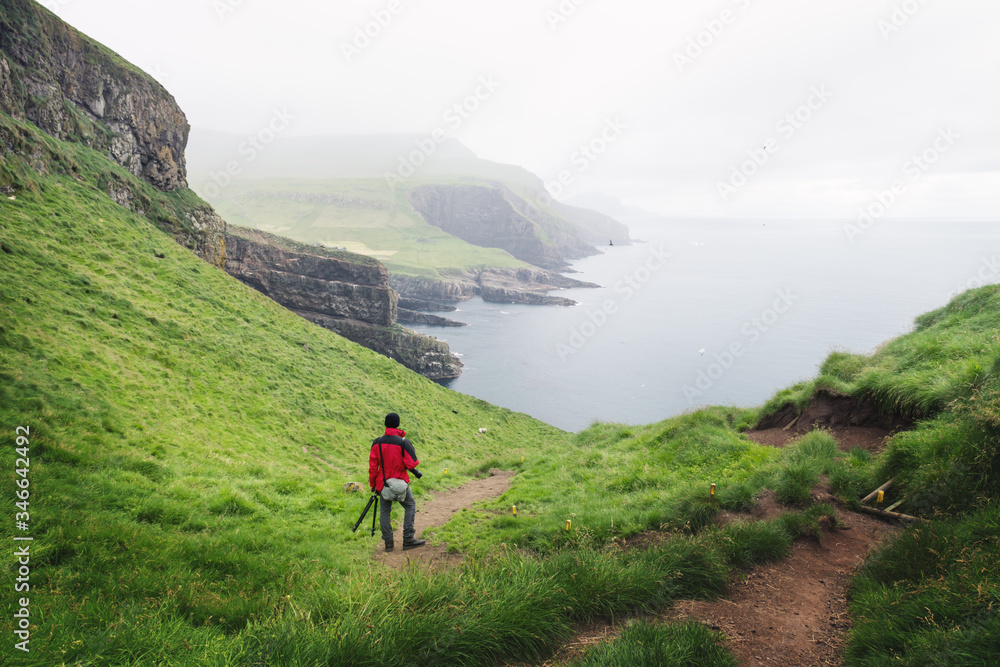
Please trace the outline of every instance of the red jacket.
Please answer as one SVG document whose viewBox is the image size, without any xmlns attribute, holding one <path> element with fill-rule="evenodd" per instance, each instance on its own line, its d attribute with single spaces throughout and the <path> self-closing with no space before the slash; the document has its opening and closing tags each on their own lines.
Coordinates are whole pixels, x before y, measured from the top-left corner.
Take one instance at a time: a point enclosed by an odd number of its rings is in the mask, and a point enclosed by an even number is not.
<svg viewBox="0 0 1000 667">
<path fill-rule="evenodd" d="M 401 479 L 409 483 L 408 469 L 416 468 L 420 463 L 415 457 L 415 452 L 410 444 L 408 452 L 401 444 L 410 442 L 402 440 L 406 434 L 403 430 L 396 428 L 386 428 L 384 436 L 397 436 L 389 442 L 378 443 L 386 439 L 384 437 L 375 440 L 371 449 L 369 461 L 369 486 L 380 493 L 384 485 L 380 462 L 380 452 L 385 464 L 385 478 L 396 478 Z M 410 451 L 414 452 L 412 457 Z"/>
</svg>

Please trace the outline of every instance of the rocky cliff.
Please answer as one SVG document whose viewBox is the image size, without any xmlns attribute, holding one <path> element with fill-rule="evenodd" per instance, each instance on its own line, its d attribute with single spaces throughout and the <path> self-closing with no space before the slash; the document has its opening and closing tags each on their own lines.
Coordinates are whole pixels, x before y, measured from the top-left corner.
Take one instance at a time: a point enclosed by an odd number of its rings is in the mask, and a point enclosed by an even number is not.
<svg viewBox="0 0 1000 667">
<path fill-rule="evenodd" d="M 82 144 L 102 153 L 133 176 L 165 193 L 177 193 L 172 199 L 150 196 L 126 178 L 109 171 L 102 176 L 102 187 L 117 203 L 151 220 L 209 262 L 221 267 L 225 254 L 224 244 L 225 223 L 211 208 L 187 190 L 184 152 L 190 124 L 172 96 L 156 81 L 103 46 L 73 29 L 33 0 L 0 0 L 0 110 L 15 120 L 30 122 L 55 139 Z M 20 153 L 18 139 L 9 129 L 3 136 L 5 151 Z M 23 154 L 38 167 L 39 153 Z"/>
<path fill-rule="evenodd" d="M 2 0 L 0 22 L 0 103 L 6 113 L 19 120 L 27 119 L 53 137 L 81 142 L 103 152 L 132 173 L 165 191 L 187 186 L 184 153 L 189 131 L 187 120 L 171 95 L 156 81 L 109 50 L 78 32 L 32 0 Z"/>
<path fill-rule="evenodd" d="M 376 260 L 346 252 L 310 247 L 258 231 L 231 227 L 226 239 L 227 255 L 225 269 L 228 273 L 306 319 L 400 362 L 411 369 L 435 380 L 454 378 L 460 374 L 462 364 L 449 350 L 447 344 L 400 327 L 397 322 L 397 295 L 390 286 L 386 268 Z"/>
<path fill-rule="evenodd" d="M 396 323 L 397 297 L 388 284 L 388 275 L 384 266 L 376 262 L 361 261 L 369 258 L 349 258 L 290 251 L 274 244 L 274 240 L 259 232 L 232 227 L 226 237 L 227 255 L 225 271 L 295 312 L 314 312 L 340 319 L 356 320 L 385 327 Z"/>
<path fill-rule="evenodd" d="M 187 187 L 185 153 L 190 124 L 172 96 L 155 80 L 103 46 L 74 30 L 33 0 L 0 0 L 0 190 L 11 197 L 30 180 L 26 173 L 68 173 L 101 189 L 117 204 L 147 218 L 205 260 L 221 268 L 295 312 L 436 380 L 458 376 L 461 364 L 443 342 L 405 330 L 397 324 L 396 294 L 389 286 L 386 268 L 376 261 L 356 254 L 296 250 L 280 238 L 251 238 L 228 232 L 224 219 Z M 60 142 L 58 150 L 42 142 L 30 123 Z"/>
<path fill-rule="evenodd" d="M 485 301 L 504 303 L 516 303 L 571 306 L 577 303 L 571 299 L 547 295 L 548 291 L 571 288 L 598 287 L 594 284 L 577 280 L 545 270 L 532 267 L 510 268 L 491 267 L 454 273 L 444 279 L 434 279 L 394 274 L 390 274 L 390 284 L 399 294 L 401 298 L 420 304 L 462 301 L 478 295 Z M 430 310 L 427 305 L 413 306 L 422 310 Z"/>
<path fill-rule="evenodd" d="M 417 187 L 410 191 L 409 200 L 414 209 L 429 223 L 474 245 L 502 248 L 518 259 L 542 268 L 559 271 L 567 268 L 567 259 L 584 257 L 595 253 L 593 246 L 584 241 L 570 224 L 545 212 L 539 207 L 521 198 L 508 188 L 499 183 L 492 186 L 472 185 L 426 185 Z"/>
</svg>

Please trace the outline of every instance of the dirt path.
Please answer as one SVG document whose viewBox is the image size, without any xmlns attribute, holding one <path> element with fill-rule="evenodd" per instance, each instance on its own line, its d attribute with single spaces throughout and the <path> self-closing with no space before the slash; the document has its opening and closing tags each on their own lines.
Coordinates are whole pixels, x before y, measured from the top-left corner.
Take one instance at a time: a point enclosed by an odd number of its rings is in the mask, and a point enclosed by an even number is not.
<svg viewBox="0 0 1000 667">
<path fill-rule="evenodd" d="M 850 577 L 872 548 L 898 529 L 872 517 L 839 510 L 840 526 L 824 532 L 822 540 L 804 539 L 795 544 L 789 556 L 778 562 L 754 568 L 731 581 L 727 598 L 711 601 L 680 601 L 659 620 L 668 621 L 698 620 L 724 633 L 728 646 L 742 666 L 753 667 L 780 664 L 784 667 L 810 667 L 842 664 L 839 657 L 845 630 L 849 627 L 846 596 Z M 418 502 L 416 522 L 418 536 L 427 528 L 443 525 L 456 512 L 479 501 L 499 496 L 509 488 L 514 472 L 493 470 L 490 477 L 471 482 L 427 501 Z M 395 532 L 396 550 L 387 554 L 380 542 L 372 558 L 390 567 L 401 568 L 413 562 L 436 569 L 450 567 L 463 561 L 462 554 L 448 553 L 446 546 L 427 546 L 403 552 L 400 527 Z M 579 629 L 578 634 L 543 665 L 558 665 L 581 656 L 591 645 L 615 639 L 621 628 L 607 623 L 596 623 Z M 880 450 L 891 429 L 858 426 L 831 429 L 843 450 L 859 446 L 872 451 Z M 781 448 L 803 433 L 780 427 L 747 434 L 752 440 Z M 784 510 L 773 498 L 772 491 L 763 493 L 752 515 L 757 520 L 770 518 Z M 826 485 L 816 488 L 814 498 L 822 503 L 834 501 Z M 401 508 L 394 508 L 394 518 L 401 524 Z"/>
<path fill-rule="evenodd" d="M 838 426 L 827 428 L 836 439 L 841 450 L 847 452 L 856 447 L 862 448 L 873 453 L 880 451 L 884 448 L 886 439 L 892 435 L 895 431 L 882 427 L 875 426 L 845 427 Z M 776 427 L 757 431 L 750 431 L 745 434 L 748 438 L 762 444 L 782 448 L 794 440 L 802 436 L 807 431 Z"/>
<path fill-rule="evenodd" d="M 868 552 L 897 528 L 870 517 L 840 510 L 839 517 L 843 527 L 824 532 L 822 540 L 800 540 L 784 560 L 754 568 L 730 581 L 728 595 L 715 601 L 679 601 L 661 617 L 647 620 L 668 622 L 701 621 L 727 636 L 727 646 L 742 666 L 781 665 L 785 667 L 810 667 L 842 665 L 839 656 L 843 633 L 848 629 L 846 597 L 849 578 Z M 576 636 L 560 648 L 542 667 L 554 667 L 579 659 L 596 644 L 615 640 L 623 626 L 597 622 L 579 628 Z M 753 513 L 755 519 L 772 518 L 780 511 L 772 492 L 765 492 L 760 509 Z M 529 667 L 520 663 L 513 667 Z"/>
<path fill-rule="evenodd" d="M 698 620 L 723 633 L 727 638 L 727 645 L 742 666 L 781 665 L 785 667 L 807 667 L 841 665 L 840 653 L 845 632 L 850 626 L 847 616 L 847 592 L 850 578 L 871 550 L 896 531 L 897 527 L 868 516 L 847 511 L 842 508 L 837 511 L 841 527 L 824 531 L 822 540 L 806 539 L 797 542 L 788 556 L 780 561 L 755 568 L 731 580 L 727 597 L 712 601 L 678 601 L 659 621 Z M 606 623 L 595 623 L 579 629 L 576 637 L 561 648 L 543 667 L 562 665 L 579 658 L 595 644 L 616 639 L 622 627 Z M 844 452 L 858 446 L 874 452 L 882 449 L 893 428 L 874 426 L 837 426 L 829 427 Z M 802 435 L 808 428 L 794 429 L 794 422 L 787 428 L 779 426 L 745 434 L 756 442 L 782 448 Z M 738 519 L 767 520 L 787 510 L 775 501 L 773 491 L 764 490 L 749 517 L 723 512 L 719 519 L 724 522 Z M 825 482 L 813 491 L 814 501 L 837 504 Z M 648 536 L 651 546 L 657 541 Z"/>
<path fill-rule="evenodd" d="M 699 620 L 727 635 L 729 647 L 742 665 L 750 667 L 781 664 L 785 667 L 809 667 L 821 665 L 840 665 L 839 652 L 844 631 L 848 628 L 846 598 L 849 577 L 873 546 L 881 542 L 894 528 L 874 518 L 843 511 L 839 515 L 844 528 L 836 528 L 824 534 L 822 541 L 802 540 L 795 544 L 790 555 L 781 561 L 755 568 L 742 579 L 731 582 L 729 597 L 711 602 L 687 601 L 677 603 L 668 618 Z"/>
<path fill-rule="evenodd" d="M 491 469 L 489 477 L 471 481 L 452 491 L 439 494 L 429 501 L 418 500 L 415 521 L 416 533 L 419 538 L 427 528 L 440 526 L 447 522 L 456 512 L 477 502 L 502 495 L 510 486 L 514 472 Z M 401 568 L 410 563 L 419 563 L 434 568 L 447 568 L 463 561 L 462 554 L 448 552 L 446 546 L 430 545 L 406 551 L 402 551 L 402 507 L 393 505 L 393 518 L 398 527 L 394 532 L 395 551 L 386 553 L 381 540 L 372 558 L 390 567 Z"/>
</svg>

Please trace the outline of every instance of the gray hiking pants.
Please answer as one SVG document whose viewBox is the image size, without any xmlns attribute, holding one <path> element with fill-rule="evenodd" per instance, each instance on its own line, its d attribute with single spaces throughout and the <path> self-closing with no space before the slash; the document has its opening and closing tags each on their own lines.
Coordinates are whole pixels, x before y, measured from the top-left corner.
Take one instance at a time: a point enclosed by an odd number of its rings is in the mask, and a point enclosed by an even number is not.
<svg viewBox="0 0 1000 667">
<path fill-rule="evenodd" d="M 414 522 L 415 518 L 415 501 L 409 488 L 407 488 L 404 500 L 400 502 L 404 508 L 403 529 L 403 536 L 404 540 L 413 539 L 415 532 Z M 380 508 L 380 528 L 383 541 L 391 541 L 393 538 L 393 533 L 391 525 L 391 519 L 392 501 L 388 501 L 380 497 L 379 502 Z"/>
</svg>

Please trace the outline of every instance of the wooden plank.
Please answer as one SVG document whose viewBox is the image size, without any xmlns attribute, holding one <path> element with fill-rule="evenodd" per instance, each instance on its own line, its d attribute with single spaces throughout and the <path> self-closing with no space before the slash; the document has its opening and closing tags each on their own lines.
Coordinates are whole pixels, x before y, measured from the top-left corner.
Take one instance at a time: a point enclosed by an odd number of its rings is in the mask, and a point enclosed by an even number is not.
<svg viewBox="0 0 1000 667">
<path fill-rule="evenodd" d="M 922 518 L 891 511 L 881 510 L 866 506 L 861 506 L 861 511 L 872 515 L 901 521 L 912 522 L 927 522 L 927 520 Z"/>
<path fill-rule="evenodd" d="M 889 480 L 860 501 L 863 504 L 867 503 L 871 501 L 877 497 L 879 491 L 884 491 L 891 487 L 895 483 L 896 479 L 895 477 Z"/>
</svg>

